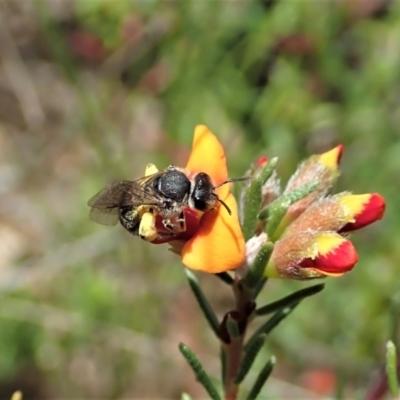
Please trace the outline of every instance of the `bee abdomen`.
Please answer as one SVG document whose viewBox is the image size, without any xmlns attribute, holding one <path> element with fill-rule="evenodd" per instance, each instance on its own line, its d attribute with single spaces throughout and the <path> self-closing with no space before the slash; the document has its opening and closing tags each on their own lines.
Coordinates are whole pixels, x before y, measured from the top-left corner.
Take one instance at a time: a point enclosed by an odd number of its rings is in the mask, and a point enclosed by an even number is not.
<svg viewBox="0 0 400 400">
<path fill-rule="evenodd" d="M 119 209 L 119 217 L 121 225 L 128 231 L 132 234 L 136 236 L 139 236 L 140 214 L 138 208 L 126 207 Z"/>
</svg>

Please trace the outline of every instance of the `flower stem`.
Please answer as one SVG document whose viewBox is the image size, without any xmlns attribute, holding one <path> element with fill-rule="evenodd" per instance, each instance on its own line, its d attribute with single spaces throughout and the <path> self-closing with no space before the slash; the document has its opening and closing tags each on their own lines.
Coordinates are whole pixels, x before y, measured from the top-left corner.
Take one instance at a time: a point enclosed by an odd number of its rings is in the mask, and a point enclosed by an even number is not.
<svg viewBox="0 0 400 400">
<path fill-rule="evenodd" d="M 230 312 L 230 316 L 234 315 L 239 331 L 239 335 L 230 338 L 229 342 L 223 344 L 226 357 L 226 369 L 224 383 L 225 400 L 237 400 L 239 386 L 236 382 L 236 378 L 242 361 L 243 355 L 244 338 L 245 336 L 247 326 L 255 308 L 255 305 L 252 299 L 252 292 L 240 281 L 235 281 L 232 287 L 235 298 L 235 310 Z"/>
<path fill-rule="evenodd" d="M 226 347 L 226 361 L 227 363 L 225 381 L 225 400 L 236 400 L 237 398 L 238 386 L 235 382 L 235 377 L 239 368 L 241 362 L 243 345 L 243 340 L 244 338 L 243 335 L 231 341 Z"/>
</svg>

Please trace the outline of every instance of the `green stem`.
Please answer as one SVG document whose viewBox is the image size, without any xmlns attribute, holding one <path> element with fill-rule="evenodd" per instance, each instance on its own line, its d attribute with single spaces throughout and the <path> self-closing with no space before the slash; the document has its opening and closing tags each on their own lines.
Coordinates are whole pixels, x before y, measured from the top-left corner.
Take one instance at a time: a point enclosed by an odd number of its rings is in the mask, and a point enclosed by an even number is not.
<svg viewBox="0 0 400 400">
<path fill-rule="evenodd" d="M 235 314 L 237 321 L 241 321 L 240 335 L 231 339 L 229 343 L 225 344 L 226 364 L 226 372 L 224 382 L 225 400 L 237 400 L 239 386 L 235 380 L 237 376 L 243 357 L 243 351 L 244 339 L 248 322 L 249 322 L 250 312 L 253 306 L 252 293 L 241 281 L 233 283 L 232 287 L 235 297 Z"/>
</svg>

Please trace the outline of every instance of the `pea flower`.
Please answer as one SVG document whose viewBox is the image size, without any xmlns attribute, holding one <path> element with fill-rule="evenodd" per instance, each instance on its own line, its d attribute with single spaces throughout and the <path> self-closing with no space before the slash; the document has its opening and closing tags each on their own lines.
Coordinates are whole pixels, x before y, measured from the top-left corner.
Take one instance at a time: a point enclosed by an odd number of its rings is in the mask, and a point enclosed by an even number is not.
<svg viewBox="0 0 400 400">
<path fill-rule="evenodd" d="M 211 273 L 217 273 L 235 269 L 243 262 L 245 255 L 245 244 L 239 221 L 236 199 L 231 192 L 231 182 L 215 188 L 215 193 L 228 207 L 231 213 L 224 207 L 220 206 L 215 210 L 202 213 L 187 207 L 185 211 L 185 218 L 187 227 L 186 231 L 167 242 L 171 245 L 171 250 L 180 255 L 183 264 L 190 269 Z M 183 169 L 191 180 L 200 172 L 209 174 L 215 187 L 229 180 L 224 150 L 221 144 L 212 132 L 205 125 L 198 125 L 195 129 L 192 150 L 187 165 Z"/>
</svg>

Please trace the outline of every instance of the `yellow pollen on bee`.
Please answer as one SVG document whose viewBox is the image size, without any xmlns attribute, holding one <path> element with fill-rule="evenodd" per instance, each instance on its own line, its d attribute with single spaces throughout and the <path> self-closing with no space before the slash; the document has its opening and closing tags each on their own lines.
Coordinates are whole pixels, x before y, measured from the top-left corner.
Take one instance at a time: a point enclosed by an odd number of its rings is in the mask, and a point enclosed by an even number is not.
<svg viewBox="0 0 400 400">
<path fill-rule="evenodd" d="M 139 229 L 139 236 L 143 239 L 147 241 L 152 241 L 156 238 L 158 234 L 156 229 L 155 226 L 155 216 L 150 212 L 144 212 L 141 218 Z"/>
<path fill-rule="evenodd" d="M 154 164 L 150 163 L 148 164 L 147 165 L 145 171 L 145 176 L 153 175 L 159 171 L 157 167 Z"/>
</svg>

